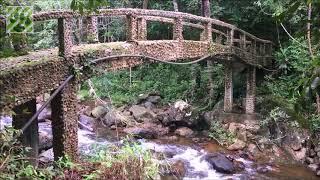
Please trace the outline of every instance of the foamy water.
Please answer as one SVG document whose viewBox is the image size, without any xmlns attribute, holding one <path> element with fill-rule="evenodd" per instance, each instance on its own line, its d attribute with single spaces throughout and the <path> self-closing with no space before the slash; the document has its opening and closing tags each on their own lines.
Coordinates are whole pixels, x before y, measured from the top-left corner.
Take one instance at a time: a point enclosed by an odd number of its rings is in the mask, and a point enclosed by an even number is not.
<svg viewBox="0 0 320 180">
<path fill-rule="evenodd" d="M 160 144 L 150 141 L 142 139 L 143 140 L 138 140 L 139 145 L 146 150 L 150 150 L 154 151 L 158 153 L 166 154 L 170 154 L 171 156 L 162 161 L 167 163 L 172 162 L 173 163 L 180 160 L 185 163 L 186 169 L 186 174 L 183 180 L 196 180 L 200 179 L 207 180 L 234 179 L 240 179 L 241 174 L 225 175 L 214 170 L 208 162 L 204 160 L 205 155 L 207 155 L 207 152 L 201 149 L 197 149 L 187 146 L 182 145 L 166 144 Z M 85 155 L 89 155 L 95 153 L 96 147 L 100 146 L 105 146 L 113 144 L 121 144 L 121 142 L 110 142 L 105 139 L 96 137 L 95 133 L 80 129 L 78 131 L 78 140 L 79 150 L 81 154 Z M 254 170 L 251 166 L 252 162 L 242 158 L 237 159 L 245 164 L 245 168 L 246 174 L 254 174 Z M 12 122 L 11 117 L 0 117 L 0 130 L 7 126 L 11 126 Z M 40 156 L 44 157 L 49 160 L 53 160 L 53 156 L 52 149 L 46 151 Z M 39 126 L 39 127 L 41 131 L 41 126 Z"/>
</svg>

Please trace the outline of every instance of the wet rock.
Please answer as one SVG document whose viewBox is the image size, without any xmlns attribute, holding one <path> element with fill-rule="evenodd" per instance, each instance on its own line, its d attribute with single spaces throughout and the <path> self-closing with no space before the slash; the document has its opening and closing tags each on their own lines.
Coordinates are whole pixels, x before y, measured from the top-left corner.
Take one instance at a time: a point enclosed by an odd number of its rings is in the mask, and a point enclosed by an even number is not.
<svg viewBox="0 0 320 180">
<path fill-rule="evenodd" d="M 213 169 L 214 169 L 219 172 L 222 173 L 230 174 L 235 172 L 235 168 L 233 163 L 224 155 L 220 153 L 213 153 L 211 154 L 207 154 L 204 158 L 208 163 L 212 165 Z"/>
<path fill-rule="evenodd" d="M 235 169 L 236 172 L 240 172 L 244 170 L 245 170 L 245 164 L 244 163 L 240 161 L 234 160 L 233 162 Z"/>
<path fill-rule="evenodd" d="M 186 127 L 182 127 L 180 128 L 179 128 L 175 130 L 175 134 L 180 135 L 178 136 L 188 137 L 192 137 L 194 134 L 193 130 L 189 129 L 191 128 Z"/>
<path fill-rule="evenodd" d="M 310 149 L 309 154 L 310 157 L 315 157 L 316 156 L 316 152 L 312 149 Z"/>
<path fill-rule="evenodd" d="M 264 166 L 259 166 L 257 169 L 257 172 L 260 173 L 266 173 L 270 170 L 266 167 Z"/>
<path fill-rule="evenodd" d="M 241 140 L 237 139 L 236 140 L 232 145 L 230 145 L 227 149 L 232 151 L 241 150 L 245 148 L 246 144 L 246 143 Z"/>
<path fill-rule="evenodd" d="M 123 131 L 126 133 L 130 134 L 136 138 L 141 139 L 139 138 L 151 139 L 155 139 L 157 136 L 156 132 L 150 129 L 146 129 L 137 127 L 132 127 L 134 128 L 125 128 Z"/>
<path fill-rule="evenodd" d="M 308 165 L 308 167 L 311 171 L 316 172 L 318 168 L 318 165 L 316 164 L 312 164 Z"/>
<path fill-rule="evenodd" d="M 82 129 L 90 131 L 94 131 L 93 130 L 95 126 L 95 119 L 85 115 L 80 114 L 82 115 L 79 115 L 79 128 Z"/>
<path fill-rule="evenodd" d="M 298 138 L 294 138 L 291 143 L 290 146 L 294 151 L 299 151 L 302 147 L 302 145 L 299 139 Z"/>
<path fill-rule="evenodd" d="M 159 137 L 163 140 L 172 141 L 174 141 L 178 140 L 178 137 L 176 136 L 165 136 L 163 137 Z"/>
<path fill-rule="evenodd" d="M 197 119 L 193 118 L 191 118 L 192 113 L 191 104 L 190 106 L 187 102 L 180 100 L 176 102 L 175 103 L 175 104 L 169 108 L 168 113 L 168 117 L 167 121 L 163 121 L 164 125 L 168 125 L 173 123 L 183 125 L 193 125 Z"/>
<path fill-rule="evenodd" d="M 40 113 L 38 117 L 38 121 L 42 122 L 47 119 L 51 119 L 51 113 L 52 115 L 51 111 L 52 113 L 51 109 L 47 108 L 44 108 L 41 113 Z M 37 104 L 37 109 L 40 109 L 41 105 L 42 104 Z"/>
<path fill-rule="evenodd" d="M 247 148 L 248 149 L 248 153 L 249 152 L 254 156 L 258 153 L 259 149 L 258 148 L 255 144 L 249 144 Z"/>
<path fill-rule="evenodd" d="M 161 101 L 161 97 L 157 95 L 151 95 L 147 97 L 147 101 L 153 103 L 153 104 L 157 104 Z"/>
<path fill-rule="evenodd" d="M 38 124 L 39 128 L 39 150 L 43 150 L 50 149 L 52 146 L 53 138 L 51 124 L 50 122 L 42 122 Z"/>
<path fill-rule="evenodd" d="M 108 127 L 112 126 L 113 125 L 119 126 L 120 125 L 129 125 L 134 122 L 132 118 L 129 116 L 124 115 L 123 113 L 118 110 L 114 109 L 110 111 L 102 118 L 102 122 Z"/>
<path fill-rule="evenodd" d="M 313 158 L 307 157 L 305 161 L 306 161 L 307 164 L 313 164 L 314 162 Z"/>
<path fill-rule="evenodd" d="M 151 111 L 151 110 L 139 105 L 133 105 L 129 110 L 132 114 L 136 121 L 140 122 L 147 121 L 151 122 L 155 120 L 153 119 L 156 119 L 156 114 Z"/>
<path fill-rule="evenodd" d="M 107 114 L 108 110 L 108 109 L 102 106 L 98 106 L 96 107 L 91 111 L 91 115 L 95 118 L 101 118 Z"/>
<path fill-rule="evenodd" d="M 52 148 L 39 154 L 39 161 L 45 163 L 53 162 L 54 161 L 54 157 L 53 150 Z"/>
<path fill-rule="evenodd" d="M 148 101 L 144 103 L 144 107 L 148 109 L 154 109 L 155 107 L 156 106 L 152 103 Z"/>
<path fill-rule="evenodd" d="M 260 129 L 259 122 L 255 120 L 245 120 L 244 122 L 246 130 L 250 132 L 251 133 L 256 134 L 258 133 Z"/>
<path fill-rule="evenodd" d="M 123 131 L 129 134 L 131 134 L 137 138 L 155 139 L 153 138 L 155 138 L 164 136 L 169 133 L 169 128 L 167 127 L 162 127 L 162 125 L 158 125 L 153 123 L 143 123 L 145 124 L 140 124 L 140 125 L 136 127 L 126 128 Z"/>
<path fill-rule="evenodd" d="M 314 148 L 315 153 L 316 152 L 320 152 L 320 146 L 318 146 Z"/>
<path fill-rule="evenodd" d="M 171 172 L 170 174 L 180 178 L 184 177 L 186 172 L 186 168 L 184 162 L 180 160 L 178 160 L 178 161 L 171 165 Z"/>
<path fill-rule="evenodd" d="M 302 149 L 298 151 L 294 151 L 293 154 L 293 158 L 294 156 L 295 160 L 300 161 L 305 159 L 306 157 L 306 153 L 307 149 L 306 148 L 302 148 Z"/>
</svg>

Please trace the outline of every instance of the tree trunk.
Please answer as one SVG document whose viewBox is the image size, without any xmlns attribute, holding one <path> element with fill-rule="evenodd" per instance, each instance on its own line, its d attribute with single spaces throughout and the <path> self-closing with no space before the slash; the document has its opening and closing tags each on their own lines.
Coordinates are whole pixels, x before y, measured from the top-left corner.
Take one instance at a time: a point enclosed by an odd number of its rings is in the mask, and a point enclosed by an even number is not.
<svg viewBox="0 0 320 180">
<path fill-rule="evenodd" d="M 212 106 L 213 104 L 214 91 L 213 90 L 214 85 L 213 76 L 213 64 L 212 60 L 207 60 L 208 77 L 209 85 L 209 106 Z M 202 0 L 201 7 L 202 16 L 206 17 L 210 17 L 211 16 L 210 1 L 211 0 Z"/>
<path fill-rule="evenodd" d="M 174 11 L 177 12 L 179 11 L 177 0 L 173 0 L 173 3 Z"/>
<path fill-rule="evenodd" d="M 143 0 L 143 9 L 148 9 L 148 6 L 149 0 Z"/>
<path fill-rule="evenodd" d="M 210 1 L 211 0 L 202 0 L 202 2 L 201 6 L 202 4 L 201 8 L 202 6 L 202 10 L 201 13 L 202 11 L 202 16 L 206 17 L 210 17 L 211 16 Z"/>
</svg>

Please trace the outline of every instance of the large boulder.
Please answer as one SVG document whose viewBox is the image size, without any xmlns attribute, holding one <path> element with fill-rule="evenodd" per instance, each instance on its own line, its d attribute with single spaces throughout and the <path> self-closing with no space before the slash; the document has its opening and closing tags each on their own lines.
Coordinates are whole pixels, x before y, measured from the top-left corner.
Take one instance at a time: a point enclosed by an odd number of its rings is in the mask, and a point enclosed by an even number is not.
<svg viewBox="0 0 320 180">
<path fill-rule="evenodd" d="M 102 118 L 102 122 L 108 127 L 111 127 L 113 125 L 130 125 L 134 123 L 134 121 L 132 117 L 116 109 L 114 109 L 110 111 Z"/>
<path fill-rule="evenodd" d="M 186 127 L 182 127 L 180 128 L 179 128 L 175 130 L 175 134 L 180 135 L 178 136 L 189 137 L 193 137 L 194 135 L 193 129 L 192 131 L 190 128 Z"/>
<path fill-rule="evenodd" d="M 146 129 L 138 127 L 134 127 L 130 128 L 126 128 L 123 130 L 124 132 L 129 134 L 135 137 L 136 138 L 141 139 L 139 138 L 151 139 L 155 139 L 157 136 L 156 132 L 151 129 Z"/>
<path fill-rule="evenodd" d="M 47 121 L 46 122 L 42 122 L 38 124 L 39 128 L 39 150 L 46 150 L 51 148 L 52 146 L 53 138 L 52 131 L 51 122 Z"/>
<path fill-rule="evenodd" d="M 232 161 L 230 160 L 224 155 L 220 153 L 210 153 L 212 154 L 207 154 L 204 158 L 210 165 L 211 163 L 212 168 L 221 173 L 231 174 L 235 172 L 235 167 Z"/>
<path fill-rule="evenodd" d="M 108 109 L 102 106 L 98 106 L 96 107 L 91 111 L 91 115 L 95 118 L 102 118 L 108 111 Z"/>
<path fill-rule="evenodd" d="M 52 112 L 50 108 L 44 108 L 41 112 L 38 117 L 38 121 L 41 122 L 42 122 L 48 119 L 51 119 L 51 116 Z M 39 110 L 42 105 L 43 104 L 37 104 L 37 109 Z"/>
<path fill-rule="evenodd" d="M 230 145 L 227 149 L 231 151 L 241 150 L 245 148 L 246 147 L 246 143 L 244 141 L 237 139 L 236 139 L 234 143 Z"/>
<path fill-rule="evenodd" d="M 126 128 L 123 130 L 124 132 L 132 135 L 137 138 L 141 138 L 152 139 L 159 137 L 162 137 L 170 132 L 168 127 L 162 127 L 162 125 L 160 125 L 153 123 L 143 123 L 145 124 L 141 124 L 135 127 Z"/>
<path fill-rule="evenodd" d="M 81 114 L 80 116 L 79 114 L 79 128 L 84 130 L 93 131 L 94 131 L 95 127 L 95 119 L 91 117 Z"/>
<path fill-rule="evenodd" d="M 153 122 L 155 121 L 157 116 L 156 115 L 152 110 L 151 112 L 151 110 L 139 105 L 133 105 L 133 106 L 129 108 L 129 112 L 130 111 L 137 122 Z"/>
<path fill-rule="evenodd" d="M 192 118 L 192 109 L 191 105 L 186 102 L 182 100 L 180 100 L 176 102 L 175 101 L 174 105 L 169 108 L 168 113 L 168 118 L 162 121 L 163 124 L 166 125 L 173 124 L 173 123 L 181 125 L 191 126 L 191 125 L 195 124 L 194 120 L 196 119 Z"/>
</svg>

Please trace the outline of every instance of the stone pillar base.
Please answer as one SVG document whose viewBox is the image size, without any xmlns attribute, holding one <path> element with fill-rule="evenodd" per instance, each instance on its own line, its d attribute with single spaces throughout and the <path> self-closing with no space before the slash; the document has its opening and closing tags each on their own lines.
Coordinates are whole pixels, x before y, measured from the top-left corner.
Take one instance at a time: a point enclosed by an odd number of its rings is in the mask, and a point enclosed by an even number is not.
<svg viewBox="0 0 320 180">
<path fill-rule="evenodd" d="M 52 121 L 53 143 L 53 147 L 54 157 L 56 161 L 60 157 L 62 157 L 66 155 L 73 160 L 77 162 L 78 156 L 78 137 L 77 133 L 78 127 L 78 118 L 76 110 L 76 105 L 77 101 L 76 97 L 77 87 L 74 83 L 70 83 L 55 97 L 51 103 L 52 111 Z"/>
</svg>

